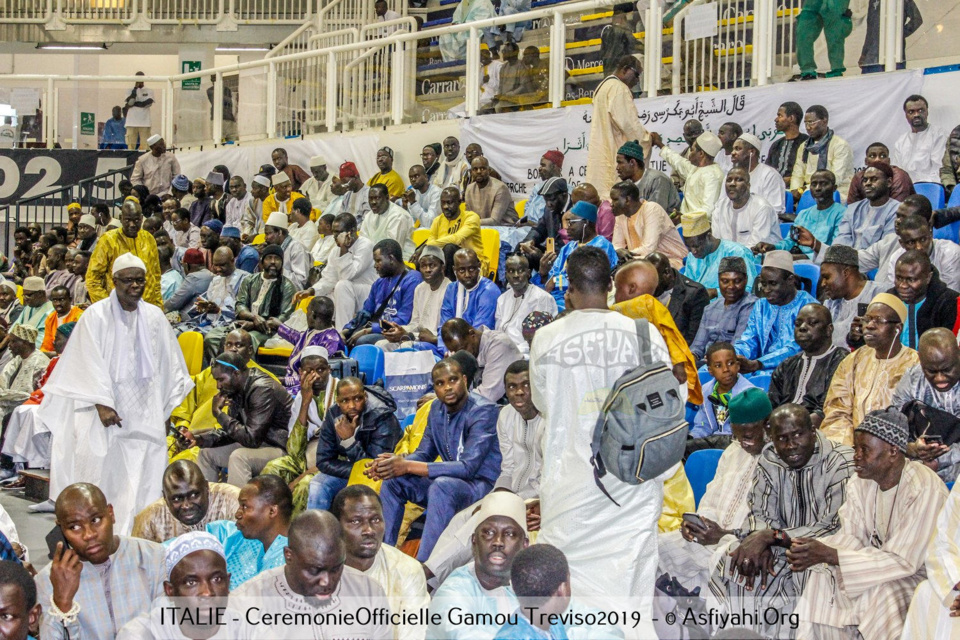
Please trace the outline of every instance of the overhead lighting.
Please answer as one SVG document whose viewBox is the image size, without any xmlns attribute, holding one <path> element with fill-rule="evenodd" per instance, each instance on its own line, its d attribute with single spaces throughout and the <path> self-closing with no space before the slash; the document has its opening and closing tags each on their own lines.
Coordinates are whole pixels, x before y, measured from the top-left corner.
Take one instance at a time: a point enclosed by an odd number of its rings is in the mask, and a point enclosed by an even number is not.
<svg viewBox="0 0 960 640">
<path fill-rule="evenodd" d="M 218 46 L 215 51 L 216 53 L 231 52 L 255 52 L 268 51 L 272 50 L 273 46 L 256 46 L 244 47 Z"/>
<path fill-rule="evenodd" d="M 109 46 L 105 43 L 98 44 L 64 44 L 42 43 L 38 43 L 35 48 L 43 50 L 76 51 L 98 51 L 107 50 Z"/>
</svg>

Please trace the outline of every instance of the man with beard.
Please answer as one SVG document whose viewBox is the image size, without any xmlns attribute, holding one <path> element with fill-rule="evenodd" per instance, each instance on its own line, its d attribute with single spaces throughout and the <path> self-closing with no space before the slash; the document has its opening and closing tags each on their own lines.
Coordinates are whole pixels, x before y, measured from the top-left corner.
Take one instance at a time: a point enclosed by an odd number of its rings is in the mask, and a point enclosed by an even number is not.
<svg viewBox="0 0 960 640">
<path fill-rule="evenodd" d="M 339 491 L 329 510 L 342 527 L 346 553 L 345 573 L 365 576 L 378 584 L 385 591 L 391 612 L 416 612 L 429 607 L 430 602 L 422 564 L 392 546 L 383 544 L 384 526 L 382 507 L 378 494 L 366 485 L 353 485 Z M 415 640 L 424 638 L 425 626 L 404 624 L 397 627 L 396 639 L 401 640 Z"/>
<path fill-rule="evenodd" d="M 433 175 L 433 183 L 442 189 L 449 187 L 459 187 L 470 170 L 470 164 L 463 158 L 459 141 L 456 137 L 450 136 L 443 140 L 442 148 L 444 156 L 439 167 Z"/>
<path fill-rule="evenodd" d="M 134 521 L 132 537 L 141 538 L 161 543 L 192 531 L 203 531 L 208 523 L 233 517 L 238 507 L 239 488 L 225 483 L 208 483 L 198 466 L 190 460 L 178 460 L 168 466 L 163 473 L 163 496 L 138 514 Z"/>
<path fill-rule="evenodd" d="M 256 608 L 254 622 L 291 613 L 304 614 L 310 619 L 339 611 L 339 616 L 346 617 L 365 609 L 372 610 L 385 606 L 384 590 L 372 580 L 358 573 L 345 571 L 347 556 L 342 528 L 334 516 L 326 511 L 307 511 L 294 518 L 289 528 L 289 544 L 284 551 L 285 564 L 264 572 L 233 593 L 239 609 Z M 339 623 L 283 625 L 282 636 L 290 640 L 324 638 L 364 638 L 370 640 L 393 640 L 393 628 L 383 623 L 382 618 L 374 618 L 366 624 L 359 623 L 352 616 L 353 624 Z M 273 639 L 277 637 L 277 627 L 265 623 L 259 625 L 255 638 Z"/>
<path fill-rule="evenodd" d="M 799 405 L 785 404 L 770 413 L 768 433 L 773 444 L 762 451 L 749 498 L 750 510 L 746 527 L 738 534 L 739 542 L 728 554 L 724 554 L 711 577 L 710 590 L 719 599 L 723 611 L 763 611 L 770 606 L 781 612 L 775 621 L 761 616 L 753 628 L 767 637 L 780 637 L 809 576 L 809 571 L 792 571 L 786 553 L 797 541 L 824 537 L 837 531 L 839 524 L 837 513 L 844 500 L 847 479 L 853 474 L 853 449 L 833 443 L 813 427 L 808 412 Z"/>
<path fill-rule="evenodd" d="M 616 158 L 616 170 L 618 178 L 622 181 L 630 181 L 638 188 L 638 200 L 645 203 L 652 202 L 660 206 L 668 214 L 672 215 L 679 209 L 680 199 L 677 190 L 670 177 L 658 170 L 645 166 L 643 148 L 637 140 L 626 141 L 618 150 Z"/>
<path fill-rule="evenodd" d="M 219 540 L 224 547 L 227 567 L 230 575 L 230 587 L 232 591 L 260 573 L 283 565 L 292 515 L 292 492 L 280 477 L 266 474 L 253 479 L 241 488 L 234 520 L 223 520 L 207 524 L 205 530 Z"/>
<path fill-rule="evenodd" d="M 457 607 L 470 614 L 491 614 L 513 612 L 519 605 L 510 586 L 510 570 L 516 554 L 528 545 L 524 499 L 510 492 L 494 492 L 485 497 L 474 519 L 475 529 L 472 537 L 473 561 L 451 573 L 434 595 L 429 613 L 439 615 L 441 622 L 428 628 L 427 637 L 432 640 L 453 640 L 470 638 L 472 633 L 479 633 L 484 637 L 493 637 L 501 625 L 455 625 L 450 617 L 451 610 Z"/>
</svg>

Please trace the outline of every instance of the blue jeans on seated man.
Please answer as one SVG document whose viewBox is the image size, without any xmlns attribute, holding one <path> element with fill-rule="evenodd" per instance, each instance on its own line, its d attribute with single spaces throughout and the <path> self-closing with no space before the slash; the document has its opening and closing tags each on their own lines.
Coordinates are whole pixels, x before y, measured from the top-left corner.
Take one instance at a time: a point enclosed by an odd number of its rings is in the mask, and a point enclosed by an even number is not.
<svg viewBox="0 0 960 640">
<path fill-rule="evenodd" d="M 464 480 L 448 476 L 432 478 L 409 475 L 384 480 L 380 493 L 385 525 L 384 544 L 395 546 L 407 501 L 426 507 L 426 519 L 416 560 L 424 562 L 430 555 L 440 535 L 456 513 L 483 498 L 492 488 L 492 484 L 482 480 Z"/>
<path fill-rule="evenodd" d="M 314 509 L 329 510 L 332 503 L 338 492 L 347 486 L 348 479 L 328 475 L 321 473 L 317 473 L 311 480 L 309 484 L 307 508 Z"/>
<path fill-rule="evenodd" d="M 385 339 L 384 338 L 382 333 L 371 332 L 357 339 L 356 345 L 360 345 L 369 344 L 374 345 L 381 340 Z"/>
</svg>

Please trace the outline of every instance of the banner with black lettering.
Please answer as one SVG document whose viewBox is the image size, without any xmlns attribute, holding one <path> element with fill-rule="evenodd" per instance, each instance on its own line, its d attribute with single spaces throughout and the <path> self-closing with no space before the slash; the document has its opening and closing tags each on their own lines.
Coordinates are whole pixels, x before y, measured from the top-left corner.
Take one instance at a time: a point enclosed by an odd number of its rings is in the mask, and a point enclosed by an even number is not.
<svg viewBox="0 0 960 640">
<path fill-rule="evenodd" d="M 110 172 L 133 164 L 142 152 L 134 150 L 81 150 L 59 149 L 1 149 L 0 154 L 0 207 L 76 184 L 80 181 Z M 92 185 L 92 197 L 98 200 L 97 193 L 102 191 L 102 198 L 112 197 L 114 184 L 124 177 L 117 175 L 108 179 L 110 183 Z M 77 193 L 65 194 L 60 199 L 78 197 Z M 45 200 L 46 205 L 56 204 L 51 200 Z M 64 200 L 61 205 L 69 204 Z"/>
<path fill-rule="evenodd" d="M 732 121 L 759 137 L 764 144 L 763 155 L 779 134 L 774 127 L 774 119 L 780 104 L 793 100 L 805 108 L 816 103 L 825 106 L 830 114 L 830 128 L 851 144 L 856 167 L 864 166 L 866 146 L 875 141 L 882 141 L 892 148 L 897 138 L 909 129 L 902 110 L 903 101 L 909 95 L 920 92 L 925 81 L 922 69 L 813 82 L 789 83 L 742 89 L 640 99 L 635 101 L 640 122 L 649 130 L 660 133 L 665 143 L 678 152 L 687 146 L 682 137 L 682 124 L 689 119 L 699 119 L 706 129 L 716 132 L 724 122 Z M 558 148 L 565 156 L 562 175 L 572 187 L 585 181 L 590 131 L 594 114 L 592 104 L 565 108 L 492 115 L 464 120 L 462 126 L 461 149 L 474 142 L 480 143 L 493 168 L 499 172 L 516 200 L 528 198 L 538 177 L 539 160 L 545 151 Z M 669 173 L 669 169 L 655 148 L 647 165 Z"/>
</svg>

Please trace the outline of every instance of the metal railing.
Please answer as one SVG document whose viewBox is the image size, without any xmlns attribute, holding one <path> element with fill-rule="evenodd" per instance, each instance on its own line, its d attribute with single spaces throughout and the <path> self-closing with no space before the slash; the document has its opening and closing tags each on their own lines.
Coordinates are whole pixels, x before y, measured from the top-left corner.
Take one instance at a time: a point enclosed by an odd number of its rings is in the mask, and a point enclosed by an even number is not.
<svg viewBox="0 0 960 640">
<path fill-rule="evenodd" d="M 462 81 L 463 116 L 472 117 L 478 113 L 481 86 L 480 37 L 482 30 L 529 19 L 549 29 L 547 106 L 560 107 L 564 97 L 567 31 L 579 24 L 581 16 L 612 7 L 615 0 L 583 0 L 518 14 L 415 32 L 413 18 L 343 27 L 347 17 L 346 5 L 368 6 L 358 0 L 334 0 L 263 59 L 173 76 L 131 76 L 17 75 L 0 76 L 0 81 L 21 85 L 32 83 L 44 88 L 45 139 L 50 147 L 57 141 L 57 83 L 77 81 L 99 83 L 100 90 L 121 84 L 125 90 L 134 81 L 159 84 L 161 133 L 172 147 L 199 143 L 195 138 L 176 137 L 174 123 L 177 115 L 182 81 L 216 74 L 213 96 L 213 122 L 204 145 L 222 139 L 223 75 L 240 74 L 240 80 L 258 74 L 259 93 L 241 85 L 237 113 L 255 112 L 261 119 L 240 130 L 240 141 L 419 122 L 413 88 L 416 74 L 415 59 L 417 43 L 450 34 L 467 35 L 465 65 L 446 72 Z M 644 35 L 644 91 L 651 96 L 661 91 L 661 65 L 669 68 L 669 92 L 678 93 L 760 85 L 782 80 L 794 63 L 796 46 L 793 35 L 799 0 L 720 0 L 713 29 L 691 31 L 690 13 L 703 10 L 706 0 L 694 0 L 677 13 L 672 31 L 649 27 Z M 887 26 L 892 26 L 881 35 L 881 60 L 890 71 L 902 57 L 902 26 L 896 18 L 896 0 L 881 0 Z M 644 15 L 644 25 L 662 25 L 660 8 L 655 1 Z M 663 43 L 663 33 L 673 33 L 669 42 Z M 229 7 L 242 0 L 221 0 Z M 386 35 L 383 29 L 398 29 Z"/>
<path fill-rule="evenodd" d="M 39 224 L 44 231 L 67 223 L 66 206 L 72 202 L 79 202 L 85 212 L 95 204 L 114 205 L 120 197 L 119 184 L 122 179 L 129 179 L 134 167 L 132 164 L 127 166 L 84 179 L 74 185 L 66 185 L 29 198 L 25 198 L 0 208 L 0 237 L 2 237 L 4 255 L 9 256 L 15 229 L 33 223 Z"/>
<path fill-rule="evenodd" d="M 235 31 L 238 24 L 301 24 L 315 16 L 322 0 L 1 0 L 0 5 L 0 23 L 43 24 L 48 31 L 64 30 L 68 24 L 125 24 L 136 30 L 148 30 L 153 24 L 215 24 L 220 31 Z"/>
</svg>

